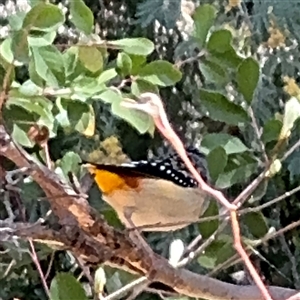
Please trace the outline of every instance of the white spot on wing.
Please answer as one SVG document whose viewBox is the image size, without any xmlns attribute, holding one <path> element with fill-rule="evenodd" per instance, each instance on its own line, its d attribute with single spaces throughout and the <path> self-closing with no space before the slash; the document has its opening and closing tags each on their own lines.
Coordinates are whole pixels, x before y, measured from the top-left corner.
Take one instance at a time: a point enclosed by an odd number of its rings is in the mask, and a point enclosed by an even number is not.
<svg viewBox="0 0 300 300">
<path fill-rule="evenodd" d="M 122 163 L 121 166 L 124 167 L 129 167 L 133 168 L 136 166 L 134 165 L 138 163 L 137 162 L 134 162 L 130 163 Z"/>
<path fill-rule="evenodd" d="M 161 172 L 162 171 L 166 169 L 167 168 L 163 165 L 161 166 L 160 167 Z"/>
</svg>

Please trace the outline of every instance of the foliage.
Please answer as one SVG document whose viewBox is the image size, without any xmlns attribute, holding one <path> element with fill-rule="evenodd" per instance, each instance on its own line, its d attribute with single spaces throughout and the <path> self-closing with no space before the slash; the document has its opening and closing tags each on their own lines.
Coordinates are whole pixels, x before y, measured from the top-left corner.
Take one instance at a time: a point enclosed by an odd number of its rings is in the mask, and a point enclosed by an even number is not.
<svg viewBox="0 0 300 300">
<path fill-rule="evenodd" d="M 253 194 L 247 205 L 256 208 L 298 185 L 300 173 L 299 168 L 300 150 L 285 156 L 289 149 L 299 141 L 300 89 L 297 84 L 299 80 L 299 55 L 297 46 L 299 41 L 297 20 L 290 17 L 299 11 L 298 4 L 294 7 L 291 1 L 274 1 L 272 16 L 268 14 L 266 1 L 253 1 L 251 10 L 248 1 L 242 2 L 240 7 L 228 7 L 211 1 L 196 7 L 189 20 L 195 28 L 185 36 L 166 36 L 174 43 L 169 47 L 170 53 L 162 49 L 167 48 L 152 25 L 156 19 L 163 27 L 177 29 L 181 1 L 140 1 L 135 5 L 130 1 L 121 1 L 131 14 L 130 18 L 139 17 L 132 31 L 116 25 L 123 33 L 106 40 L 95 34 L 95 25 L 100 23 L 100 30 L 112 30 L 107 19 L 95 19 L 97 12 L 90 9 L 87 1 L 71 1 L 64 11 L 59 5 L 32 0 L 28 12 L 18 11 L 6 17 L 10 27 L 9 33 L 2 41 L 0 47 L 0 87 L 8 80 L 9 96 L 3 109 L 4 122 L 15 140 L 37 160 L 47 164 L 47 143 L 55 171 L 64 182 L 70 183 L 69 172 L 74 173 L 79 178 L 85 174 L 78 164 L 83 157 L 103 162 L 117 162 L 128 159 L 124 153 L 131 157 L 145 156 L 149 147 L 156 152 L 158 141 L 150 147 L 155 127 L 148 115 L 130 110 L 120 105 L 124 97 L 137 97 L 146 90 L 162 94 L 175 127 L 188 128 L 185 139 L 197 145 L 202 134 L 201 149 L 206 155 L 212 183 L 234 198 L 266 167 L 265 156 L 269 157 L 272 163 L 268 176 Z M 292 267 L 294 261 L 299 261 L 299 246 L 298 229 L 293 229 L 284 237 L 261 245 L 261 239 L 270 231 L 279 229 L 298 219 L 299 207 L 297 194 L 262 211 L 254 211 L 241 217 L 244 242 L 256 253 L 259 267 L 269 270 L 264 275 L 269 283 L 299 288 L 297 277 L 299 265 Z M 6 242 L 0 245 L 1 259 L 0 298 L 46 299 L 37 271 L 31 260 L 27 243 Z M 93 292 L 82 289 L 87 278 L 78 283 L 71 274 L 79 276 L 80 269 L 73 256 L 39 245 L 35 245 L 42 268 L 46 274 L 50 260 L 48 282 L 52 299 L 69 299 L 74 294 L 84 300 Z M 10 218 L 10 209 L 16 218 L 33 222 L 46 215 L 49 209 L 47 201 L 39 201 L 45 195 L 30 178 L 17 182 L 17 196 L 8 187 L 1 187 L 0 215 L 2 219 Z M 191 266 L 200 273 L 211 272 L 222 278 L 241 268 L 233 262 L 234 254 L 231 236 L 226 229 Z M 195 225 L 173 234 L 188 242 L 200 232 L 205 240 L 221 225 L 217 219 Z M 99 191 L 94 186 L 90 192 L 90 203 L 101 210 L 110 224 L 121 226 L 112 210 L 100 201 Z M 119 288 L 132 279 L 127 273 L 105 268 L 109 292 Z M 167 255 L 171 235 L 149 233 L 147 238 L 153 248 L 162 254 Z M 213 217 L 220 210 L 213 201 L 204 215 Z M 119 20 L 122 12 L 115 3 L 114 17 Z M 19 210 L 18 203 L 22 203 L 26 213 L 24 218 Z M 66 39 L 61 32 L 63 25 L 69 30 Z M 256 35 L 256 28 L 264 29 L 264 35 Z M 4 163 L 5 170 L 13 168 L 9 162 Z M 9 68 L 12 74 L 6 78 Z M 50 217 L 48 222 L 56 222 Z M 222 263 L 222 272 L 218 269 Z"/>
</svg>

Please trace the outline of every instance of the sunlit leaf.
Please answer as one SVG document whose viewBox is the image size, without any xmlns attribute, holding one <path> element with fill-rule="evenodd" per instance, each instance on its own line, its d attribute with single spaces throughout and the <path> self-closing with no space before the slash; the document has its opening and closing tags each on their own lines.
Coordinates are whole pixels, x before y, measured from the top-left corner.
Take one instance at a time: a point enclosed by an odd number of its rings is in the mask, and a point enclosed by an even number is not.
<svg viewBox="0 0 300 300">
<path fill-rule="evenodd" d="M 130 56 L 123 52 L 120 52 L 117 57 L 117 69 L 119 73 L 120 74 L 124 77 L 130 74 L 131 72 L 132 66 L 132 62 Z"/>
<path fill-rule="evenodd" d="M 85 68 L 94 73 L 103 69 L 103 60 L 101 52 L 95 47 L 84 46 L 80 46 L 82 47 L 79 47 L 78 58 Z"/>
<path fill-rule="evenodd" d="M 289 137 L 292 129 L 296 120 L 299 118 L 300 114 L 300 104 L 298 99 L 294 97 L 293 97 L 285 103 L 285 109 L 284 113 L 283 124 L 280 134 L 279 139 L 285 139 Z"/>
<path fill-rule="evenodd" d="M 216 13 L 215 9 L 212 5 L 206 4 L 197 7 L 192 16 L 194 21 L 195 31 L 195 35 L 199 41 L 200 46 L 202 46 L 205 44 L 208 32 L 214 22 Z"/>
<path fill-rule="evenodd" d="M 49 32 L 50 31 L 54 31 L 65 22 L 65 18 L 61 10 L 58 6 L 48 3 L 40 3 L 32 8 L 27 14 L 24 19 L 23 24 L 23 29 L 38 30 Z"/>
<path fill-rule="evenodd" d="M 138 75 L 138 78 L 142 79 L 151 83 L 155 85 L 164 86 L 168 86 L 173 85 L 177 82 L 181 80 L 182 75 L 180 71 L 173 65 L 170 63 L 166 61 L 160 60 L 159 60 L 151 62 L 142 68 Z"/>
<path fill-rule="evenodd" d="M 108 44 L 109 45 L 115 46 L 129 54 L 140 55 L 148 55 L 152 53 L 154 49 L 154 44 L 149 40 L 145 38 L 124 38 L 126 39 L 122 39 L 114 41 L 109 41 Z"/>
<path fill-rule="evenodd" d="M 80 30 L 87 34 L 87 35 L 92 33 L 92 30 L 94 22 L 94 17 L 92 12 L 89 7 L 85 4 L 83 0 L 71 0 L 70 3 L 71 22 Z"/>
<path fill-rule="evenodd" d="M 239 138 L 223 133 L 214 133 L 210 134 L 206 134 L 203 138 L 201 144 L 202 151 L 205 153 L 208 153 L 216 148 L 220 147 L 221 146 L 225 151 L 227 155 L 233 154 L 236 153 L 242 153 L 248 150 L 249 150 L 243 143 Z"/>
</svg>

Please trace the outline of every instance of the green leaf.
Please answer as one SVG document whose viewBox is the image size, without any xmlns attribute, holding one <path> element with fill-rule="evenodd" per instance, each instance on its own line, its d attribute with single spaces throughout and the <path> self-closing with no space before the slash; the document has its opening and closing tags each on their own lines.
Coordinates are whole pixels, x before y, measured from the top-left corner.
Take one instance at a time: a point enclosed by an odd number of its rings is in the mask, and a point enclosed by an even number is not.
<svg viewBox="0 0 300 300">
<path fill-rule="evenodd" d="M 231 46 L 230 45 L 228 50 L 224 52 L 220 51 L 211 52 L 209 58 L 210 56 L 210 60 L 216 62 L 216 63 L 228 68 L 235 69 L 242 63 L 243 59 L 236 53 L 235 49 Z"/>
<path fill-rule="evenodd" d="M 249 150 L 242 142 L 239 138 L 231 136 L 231 135 L 223 133 L 214 133 L 210 134 L 206 134 L 202 140 L 201 145 L 201 149 L 204 153 L 208 154 L 208 153 L 216 148 L 221 147 L 224 149 L 226 154 L 228 155 L 236 153 L 242 153 L 248 150 Z"/>
<path fill-rule="evenodd" d="M 84 116 L 84 114 L 89 112 L 89 108 L 88 104 L 84 103 L 80 101 L 72 100 L 62 99 L 61 103 L 64 108 L 67 112 L 68 119 L 70 124 L 70 127 L 75 128 L 76 128 L 81 121 Z"/>
<path fill-rule="evenodd" d="M 205 79 L 208 83 L 212 83 L 218 85 L 222 85 L 228 82 L 227 74 L 224 68 L 219 64 L 214 62 L 207 59 L 203 59 L 199 64 L 200 69 Z"/>
<path fill-rule="evenodd" d="M 139 133 L 143 134 L 147 132 L 148 132 L 153 135 L 155 129 L 154 125 L 153 120 L 148 114 L 134 110 L 126 108 L 120 105 L 121 102 L 114 101 L 112 104 L 112 113 L 117 116 L 125 120 L 130 124 L 136 129 L 137 129 Z"/>
<path fill-rule="evenodd" d="M 225 165 L 226 167 L 228 157 L 227 156 L 226 152 L 223 147 L 220 146 L 215 148 L 208 154 L 207 159 L 209 171 L 209 173 L 212 179 L 215 180 L 218 178 L 219 174 L 220 174 L 224 171 Z"/>
<path fill-rule="evenodd" d="M 173 65 L 167 61 L 161 60 L 151 62 L 142 68 L 138 75 L 138 78 L 142 79 L 151 83 L 155 85 L 164 86 L 164 87 L 173 85 L 179 81 L 181 80 L 182 76 L 181 72 Z"/>
<path fill-rule="evenodd" d="M 131 74 L 133 75 L 137 75 L 141 68 L 145 65 L 147 60 L 146 56 L 139 55 L 135 55 L 131 54 L 130 56 L 132 63 L 132 69 Z"/>
<path fill-rule="evenodd" d="M 254 237 L 258 239 L 264 237 L 268 232 L 268 227 L 265 219 L 262 213 L 260 212 L 251 212 L 242 216 L 242 224 L 243 224 L 247 227 L 249 231 Z"/>
<path fill-rule="evenodd" d="M 100 85 L 105 83 L 116 77 L 118 75 L 115 69 L 113 68 L 106 70 L 101 73 L 98 78 L 98 84 Z"/>
<path fill-rule="evenodd" d="M 217 257 L 215 255 L 211 256 L 207 252 L 207 250 L 206 250 L 204 255 L 201 255 L 198 259 L 198 263 L 203 267 L 207 269 L 213 269 L 216 265 Z"/>
<path fill-rule="evenodd" d="M 211 52 L 223 53 L 231 49 L 232 35 L 230 31 L 229 30 L 221 29 L 223 30 L 219 30 L 212 33 L 207 44 L 207 49 L 210 53 Z"/>
<path fill-rule="evenodd" d="M 223 235 L 219 237 L 219 239 L 213 242 L 206 248 L 205 253 L 201 255 L 198 259 L 198 263 L 202 266 L 208 269 L 212 269 L 214 268 L 219 264 L 225 261 L 231 257 L 235 254 L 235 249 L 234 251 L 232 244 L 233 246 L 232 238 L 228 236 L 224 235 Z"/>
<path fill-rule="evenodd" d="M 99 95 L 97 96 L 105 103 L 110 103 L 112 104 L 114 102 L 120 102 L 122 101 L 122 97 L 117 91 L 110 89 L 106 89 Z"/>
<path fill-rule="evenodd" d="M 37 32 L 31 32 L 29 36 L 28 37 L 28 44 L 31 46 L 39 47 L 51 45 L 56 37 L 56 32 L 54 31 L 44 33 L 46 32 L 35 31 Z"/>
<path fill-rule="evenodd" d="M 16 91 L 10 92 L 10 97 L 7 103 L 8 108 L 12 105 L 20 106 L 22 109 L 26 109 L 30 114 L 35 113 L 38 117 L 37 121 L 39 125 L 43 125 L 47 127 L 50 133 L 50 137 L 54 137 L 54 132 L 52 131 L 55 125 L 54 122 L 54 117 L 52 113 L 53 104 L 48 99 L 41 96 L 26 97 L 26 96 L 21 94 Z M 19 120 L 22 121 L 22 119 Z"/>
<path fill-rule="evenodd" d="M 95 113 L 92 106 L 90 104 L 89 107 L 89 111 L 83 113 L 81 118 L 78 122 L 75 127 L 75 131 L 76 130 L 86 136 L 89 137 L 93 136 L 95 132 Z"/>
<path fill-rule="evenodd" d="M 269 142 L 273 141 L 277 141 L 279 137 L 280 133 L 281 130 L 283 125 L 281 121 L 274 119 L 270 120 L 268 120 L 265 124 L 263 129 L 262 138 L 261 136 L 262 141 L 266 144 Z"/>
<path fill-rule="evenodd" d="M 83 99 L 82 101 L 84 102 L 89 98 L 96 95 L 100 92 L 106 89 L 106 88 L 103 84 L 99 86 L 98 79 L 98 78 L 84 76 L 79 78 L 75 79 L 70 86 L 74 94 L 72 95 L 72 99 Z"/>
<path fill-rule="evenodd" d="M 228 100 L 223 94 L 202 89 L 200 91 L 200 103 L 206 108 L 209 113 L 209 117 L 215 120 L 227 123 L 227 124 L 238 125 L 239 123 L 243 123 L 248 122 L 249 118 L 245 110 L 240 106 Z"/>
<path fill-rule="evenodd" d="M 300 104 L 297 98 L 293 97 L 292 98 L 288 100 L 285 104 L 285 108 L 283 120 L 283 125 L 280 134 L 279 139 L 285 139 L 289 137 L 291 133 L 291 130 L 294 126 L 295 121 L 299 118 L 300 114 Z"/>
<path fill-rule="evenodd" d="M 58 111 L 58 112 L 55 117 L 55 118 L 59 125 L 63 128 L 68 128 L 70 127 L 70 123 L 67 111 L 67 105 L 65 101 L 66 101 L 65 99 L 58 97 L 55 102 L 56 106 L 56 108 Z"/>
<path fill-rule="evenodd" d="M 48 32 L 57 30 L 64 22 L 65 18 L 61 10 L 58 6 L 52 4 L 46 3 L 40 3 L 32 8 L 27 14 L 24 19 L 23 24 L 23 29 L 38 30 Z"/>
<path fill-rule="evenodd" d="M 146 92 L 151 92 L 157 94 L 159 93 L 159 89 L 154 85 L 149 82 L 140 79 L 136 79 L 131 85 L 131 93 L 136 96 L 138 97 L 139 96 L 143 93 Z"/>
<path fill-rule="evenodd" d="M 11 44 L 12 46 L 12 39 L 10 38 L 6 38 L 1 44 L 0 49 L 0 53 L 3 58 L 4 59 L 9 63 L 13 63 L 14 61 L 14 53 L 13 55 Z"/>
<path fill-rule="evenodd" d="M 233 247 L 233 242 L 231 239 L 230 241 L 224 244 L 220 249 L 217 256 L 216 265 L 219 265 L 223 263 L 231 258 L 236 254 L 236 250 Z"/>
<path fill-rule="evenodd" d="M 66 77 L 73 76 L 74 76 L 75 70 L 78 65 L 78 55 L 79 51 L 78 47 L 71 47 L 64 53 L 63 54 L 63 59 L 65 70 Z M 75 74 L 75 78 L 77 77 Z"/>
<path fill-rule="evenodd" d="M 10 27 L 11 30 L 13 31 L 17 31 L 21 29 L 22 28 L 24 17 L 25 19 L 26 12 L 22 11 L 17 11 L 17 12 L 12 14 L 8 16 L 7 17 Z"/>
<path fill-rule="evenodd" d="M 64 273 L 59 273 L 59 274 L 55 276 L 51 283 L 50 290 L 50 299 L 53 300 L 68 300 L 72 299 L 81 300 L 88 300 L 88 299 L 82 286 L 75 278 L 75 277 L 70 274 Z"/>
<path fill-rule="evenodd" d="M 21 103 L 16 105 L 11 102 L 9 103 L 7 102 L 3 109 L 3 115 L 6 125 L 9 129 L 12 134 L 13 139 L 23 146 L 30 147 L 34 146 L 34 143 L 28 138 L 27 133 L 30 127 L 38 121 L 39 115 L 27 109 L 23 108 Z M 11 101 L 11 99 L 8 100 Z"/>
<path fill-rule="evenodd" d="M 78 29 L 82 31 L 87 35 L 91 34 L 92 32 L 93 27 L 94 23 L 94 17 L 92 12 L 89 8 L 84 2 L 83 0 L 71 0 L 70 5 L 71 21 Z"/>
<path fill-rule="evenodd" d="M 260 71 L 259 65 L 257 61 L 250 57 L 249 57 L 242 62 L 238 69 L 237 76 L 237 83 L 239 91 L 241 92 L 244 98 L 247 102 L 250 105 L 252 101 L 254 92 L 256 88 L 259 79 Z"/>
<path fill-rule="evenodd" d="M 65 80 L 65 74 L 64 63 L 62 55 L 54 46 L 50 45 L 51 46 L 39 47 L 32 47 L 32 52 L 35 65 L 35 69 L 37 74 L 46 81 L 49 86 L 58 87 L 64 84 Z"/>
<path fill-rule="evenodd" d="M 206 239 L 210 237 L 214 232 L 214 231 L 218 229 L 219 223 L 219 219 L 215 219 L 215 220 L 203 222 L 199 223 L 198 227 L 201 234 L 204 239 Z M 219 212 L 218 206 L 216 201 L 210 201 L 209 205 L 207 209 L 203 215 L 200 217 L 203 218 L 213 216 L 218 216 Z"/>
<path fill-rule="evenodd" d="M 124 77 L 130 74 L 132 69 L 132 63 L 131 59 L 129 55 L 123 52 L 119 52 L 117 58 L 117 69 L 119 74 Z"/>
<path fill-rule="evenodd" d="M 219 175 L 217 180 L 215 184 L 217 187 L 222 189 L 227 188 L 237 183 L 243 183 L 247 181 L 249 177 L 257 171 L 258 162 L 253 157 L 248 154 L 244 153 L 243 155 L 231 155 L 228 157 L 228 161 L 226 166 L 224 172 Z"/>
<path fill-rule="evenodd" d="M 223 53 L 230 50 L 231 49 L 232 35 L 230 31 L 228 30 L 223 29 L 215 31 L 214 31 L 211 35 L 207 44 L 207 50 L 210 52 Z"/>
<path fill-rule="evenodd" d="M 28 68 L 30 80 L 35 84 L 40 87 L 45 87 L 45 80 L 39 76 L 39 75 L 36 70 L 36 65 L 34 61 L 35 60 L 30 60 L 29 64 L 29 68 Z"/>
<path fill-rule="evenodd" d="M 66 178 L 68 178 L 68 176 L 69 172 L 70 172 L 76 175 L 76 176 L 79 175 L 80 170 L 80 166 L 79 164 L 81 161 L 81 159 L 79 155 L 78 154 L 71 151 L 68 151 L 63 157 L 59 163 L 59 165 L 63 171 L 65 175 Z"/>
<path fill-rule="evenodd" d="M 93 73 L 97 72 L 102 70 L 103 66 L 103 58 L 101 53 L 96 47 L 90 46 L 92 47 L 86 46 L 81 46 L 79 47 L 78 58 L 79 60 L 83 65 L 86 69 Z"/>
<path fill-rule="evenodd" d="M 204 46 L 206 41 L 207 35 L 211 27 L 214 23 L 216 12 L 214 7 L 208 4 L 204 4 L 197 7 L 192 16 L 194 21 L 195 29 L 195 35 L 199 41 L 200 47 Z"/>
<path fill-rule="evenodd" d="M 103 92 L 98 96 L 103 102 L 107 103 L 111 103 L 112 113 L 117 116 L 126 121 L 139 131 L 139 133 L 143 134 L 147 132 L 153 135 L 155 129 L 154 125 L 153 120 L 148 114 L 134 110 L 126 108 L 120 105 L 123 99 L 121 95 L 115 90 L 108 89 Z"/>
<path fill-rule="evenodd" d="M 30 140 L 27 134 L 24 129 L 20 128 L 22 127 L 14 123 L 13 127 L 12 136 L 13 140 L 14 140 L 19 144 L 25 147 L 26 147 L 30 148 L 34 146 L 34 142 Z"/>
<path fill-rule="evenodd" d="M 152 53 L 154 49 L 154 44 L 149 40 L 145 38 L 127 38 L 123 39 L 119 39 L 121 40 L 107 42 L 108 46 L 110 45 L 115 46 L 127 53 L 129 54 L 140 55 L 148 55 Z"/>
<path fill-rule="evenodd" d="M 40 95 L 43 91 L 42 89 L 35 84 L 31 80 L 27 80 L 20 86 L 19 91 L 19 92 L 25 96 L 29 97 L 32 96 L 36 96 Z"/>
<path fill-rule="evenodd" d="M 24 62 L 24 63 L 28 62 L 29 58 L 29 51 L 27 37 L 28 33 L 27 30 L 24 30 L 22 29 L 13 33 L 11 47 L 14 57 L 14 59 L 18 60 L 20 62 Z"/>
</svg>

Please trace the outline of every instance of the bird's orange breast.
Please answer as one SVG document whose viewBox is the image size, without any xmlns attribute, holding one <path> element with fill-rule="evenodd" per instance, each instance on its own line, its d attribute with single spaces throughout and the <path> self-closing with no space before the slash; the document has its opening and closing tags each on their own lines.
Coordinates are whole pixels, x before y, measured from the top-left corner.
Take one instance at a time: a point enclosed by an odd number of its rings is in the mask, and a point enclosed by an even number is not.
<svg viewBox="0 0 300 300">
<path fill-rule="evenodd" d="M 94 178 L 98 186 L 104 195 L 105 194 L 109 194 L 117 190 L 121 190 L 136 189 L 138 190 L 139 186 L 139 180 L 142 178 L 128 176 L 124 176 L 116 173 L 105 170 L 99 169 L 92 165 L 88 167 L 89 172 L 94 175 Z"/>
</svg>

